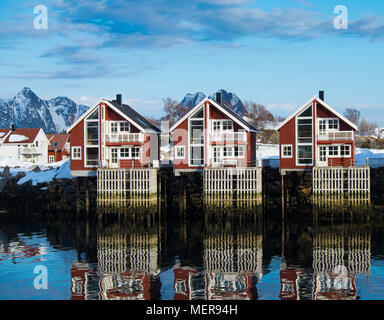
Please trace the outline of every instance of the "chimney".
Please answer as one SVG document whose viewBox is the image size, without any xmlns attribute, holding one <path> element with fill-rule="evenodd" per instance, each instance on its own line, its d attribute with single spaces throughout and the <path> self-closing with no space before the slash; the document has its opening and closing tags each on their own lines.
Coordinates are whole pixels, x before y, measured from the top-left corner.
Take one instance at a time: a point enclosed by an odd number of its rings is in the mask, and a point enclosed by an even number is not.
<svg viewBox="0 0 384 320">
<path fill-rule="evenodd" d="M 14 132 L 15 130 L 15 126 L 13 122 L 11 125 L 11 131 Z"/>
<path fill-rule="evenodd" d="M 216 99 L 215 99 L 218 104 L 222 104 L 222 96 L 221 92 L 216 92 Z"/>
<path fill-rule="evenodd" d="M 319 99 L 323 101 L 324 101 L 324 91 L 319 91 Z"/>
<path fill-rule="evenodd" d="M 122 95 L 120 94 L 116 94 L 116 102 L 120 105 L 122 105 Z"/>
</svg>

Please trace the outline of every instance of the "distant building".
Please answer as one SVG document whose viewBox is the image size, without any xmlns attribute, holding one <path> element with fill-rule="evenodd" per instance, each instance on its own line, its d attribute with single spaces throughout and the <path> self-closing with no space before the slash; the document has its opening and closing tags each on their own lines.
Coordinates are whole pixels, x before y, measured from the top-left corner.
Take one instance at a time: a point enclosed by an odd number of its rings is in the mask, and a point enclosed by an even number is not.
<svg viewBox="0 0 384 320">
<path fill-rule="evenodd" d="M 48 154 L 48 162 L 50 163 L 68 159 L 70 158 L 70 135 L 66 134 L 47 134 L 47 137 L 49 141 Z"/>
<path fill-rule="evenodd" d="M 71 173 L 75 176 L 83 176 L 94 175 L 98 168 L 129 168 L 136 167 L 140 168 L 153 166 L 159 163 L 159 141 L 160 129 L 155 126 L 129 106 L 121 103 L 121 95 L 117 95 L 115 100 L 110 101 L 103 99 L 99 101 L 78 119 L 67 131 L 70 135 L 71 153 Z"/>
<path fill-rule="evenodd" d="M 353 166 L 355 163 L 355 133 L 358 129 L 354 124 L 336 111 L 330 106 L 324 102 L 324 93 L 320 91 L 320 97 L 314 97 L 307 102 L 294 113 L 284 121 L 280 125 L 277 129 L 279 132 L 280 154 L 280 168 L 282 172 L 287 171 L 299 171 L 311 169 L 315 166 Z"/>
<path fill-rule="evenodd" d="M 174 168 L 175 172 L 201 171 L 204 167 L 247 167 L 256 166 L 256 137 L 257 129 L 233 111 L 232 109 L 221 103 L 221 95 L 218 93 L 215 101 L 207 97 L 194 107 L 188 113 L 172 126 L 170 130 L 172 137 L 172 145 Z"/>
<path fill-rule="evenodd" d="M 49 141 L 42 128 L 19 128 L 15 129 L 12 129 L 0 129 L 0 157 L 8 157 L 22 161 L 26 161 L 34 163 L 43 162 L 48 162 L 48 147 Z"/>
</svg>

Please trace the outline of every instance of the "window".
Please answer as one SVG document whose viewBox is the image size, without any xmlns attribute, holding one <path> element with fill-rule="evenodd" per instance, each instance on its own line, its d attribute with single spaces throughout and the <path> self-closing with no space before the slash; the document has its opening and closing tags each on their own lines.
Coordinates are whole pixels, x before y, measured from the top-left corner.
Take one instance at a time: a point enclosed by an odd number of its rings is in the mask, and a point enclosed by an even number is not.
<svg viewBox="0 0 384 320">
<path fill-rule="evenodd" d="M 232 131 L 233 129 L 233 124 L 231 120 L 226 120 L 222 121 L 222 127 L 223 131 Z"/>
<path fill-rule="evenodd" d="M 329 119 L 328 122 L 328 128 L 331 130 L 338 130 L 339 128 L 339 119 Z"/>
<path fill-rule="evenodd" d="M 298 146 L 298 163 L 301 164 L 312 164 L 312 146 Z"/>
<path fill-rule="evenodd" d="M 350 156 L 351 154 L 351 152 L 350 145 L 341 145 L 340 148 L 340 155 L 343 156 Z"/>
<path fill-rule="evenodd" d="M 111 132 L 112 134 L 116 134 L 117 132 L 117 123 L 111 123 Z"/>
<path fill-rule="evenodd" d="M 77 147 L 73 146 L 72 149 L 72 160 L 81 160 L 81 147 Z"/>
<path fill-rule="evenodd" d="M 329 146 L 328 148 L 328 152 L 329 156 L 338 156 L 339 152 L 338 151 L 338 146 Z"/>
<path fill-rule="evenodd" d="M 216 132 L 220 132 L 221 124 L 220 126 L 220 121 L 213 121 L 213 131 Z"/>
<path fill-rule="evenodd" d="M 38 141 L 36 141 L 35 144 L 36 147 L 38 147 Z"/>
<path fill-rule="evenodd" d="M 130 126 L 129 122 L 120 122 L 120 131 L 123 132 L 129 132 L 130 130 Z"/>
<path fill-rule="evenodd" d="M 232 120 L 213 120 L 212 124 L 213 130 L 216 133 L 223 131 L 233 131 L 233 124 Z"/>
<path fill-rule="evenodd" d="M 140 148 L 138 147 L 132 147 L 131 151 L 131 155 L 132 159 L 138 159 L 140 154 Z"/>
<path fill-rule="evenodd" d="M 312 119 L 312 105 L 309 105 L 302 113 L 297 116 L 296 121 L 296 125 L 297 131 L 296 135 L 297 143 L 296 145 L 297 165 L 312 165 L 312 138 L 313 134 Z"/>
<path fill-rule="evenodd" d="M 129 158 L 130 156 L 130 148 L 121 148 L 120 151 L 120 158 Z"/>
<path fill-rule="evenodd" d="M 292 152 L 292 145 L 282 145 L 281 154 L 283 159 L 284 158 L 292 158 L 293 153 Z"/>
<path fill-rule="evenodd" d="M 327 124 L 326 120 L 319 120 L 319 131 L 326 131 L 327 129 Z"/>
<path fill-rule="evenodd" d="M 234 152 L 235 157 L 239 158 L 243 158 L 244 156 L 244 146 L 236 146 L 235 145 Z"/>
<path fill-rule="evenodd" d="M 233 147 L 224 147 L 224 157 L 233 157 Z"/>
<path fill-rule="evenodd" d="M 54 156 L 49 156 L 49 161 L 48 159 L 49 163 L 53 163 L 54 161 Z"/>
<path fill-rule="evenodd" d="M 99 107 L 94 112 L 85 119 L 85 165 L 89 167 L 93 167 L 98 166 L 99 162 L 99 123 L 98 119 L 99 115 Z"/>
<path fill-rule="evenodd" d="M 184 159 L 185 157 L 185 146 L 176 146 L 175 149 L 175 159 Z"/>
</svg>

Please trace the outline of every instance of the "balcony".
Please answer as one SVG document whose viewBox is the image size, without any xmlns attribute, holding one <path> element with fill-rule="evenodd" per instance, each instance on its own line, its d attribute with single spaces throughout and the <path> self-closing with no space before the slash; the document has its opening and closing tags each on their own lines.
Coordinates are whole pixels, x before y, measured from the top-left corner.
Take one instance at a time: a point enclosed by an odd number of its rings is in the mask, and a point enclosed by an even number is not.
<svg viewBox="0 0 384 320">
<path fill-rule="evenodd" d="M 353 140 L 354 135 L 353 131 L 330 131 L 328 132 L 324 132 L 318 133 L 317 138 L 318 141 L 349 141 Z"/>
<path fill-rule="evenodd" d="M 20 150 L 20 154 L 25 155 L 38 155 L 42 154 L 42 151 L 39 149 L 35 147 L 21 147 Z"/>
<path fill-rule="evenodd" d="M 124 134 L 107 134 L 106 137 L 106 142 L 109 143 L 133 143 L 137 142 L 142 143 L 144 142 L 144 135 L 141 133 L 126 133 Z"/>
<path fill-rule="evenodd" d="M 210 139 L 212 142 L 221 143 L 245 143 L 246 141 L 246 133 L 245 131 L 243 132 L 229 132 L 211 133 L 210 135 Z"/>
</svg>

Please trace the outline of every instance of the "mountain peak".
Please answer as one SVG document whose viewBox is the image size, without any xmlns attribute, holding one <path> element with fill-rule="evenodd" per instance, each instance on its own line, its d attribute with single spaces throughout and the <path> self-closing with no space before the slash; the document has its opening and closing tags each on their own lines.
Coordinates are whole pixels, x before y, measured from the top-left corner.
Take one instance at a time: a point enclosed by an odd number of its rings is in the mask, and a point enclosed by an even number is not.
<svg viewBox="0 0 384 320">
<path fill-rule="evenodd" d="M 236 94 L 227 91 L 223 89 L 220 89 L 208 97 L 214 100 L 216 99 L 215 94 L 217 92 L 220 92 L 222 96 L 222 102 L 232 108 L 237 114 L 244 115 L 246 112 L 245 107 L 242 102 Z M 206 96 L 203 92 L 198 92 L 193 94 L 189 93 L 184 97 L 180 104 L 189 109 L 191 109 L 203 100 Z"/>
</svg>

